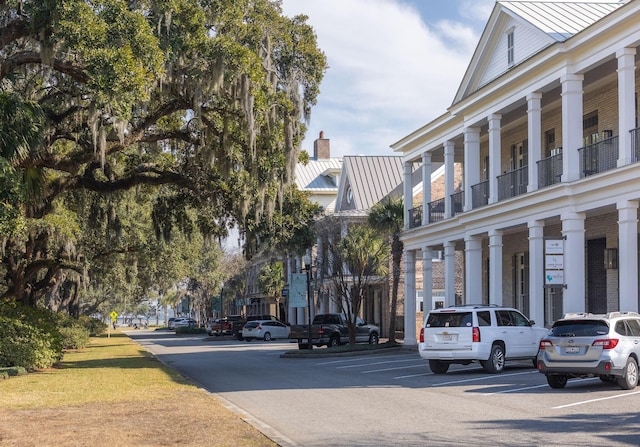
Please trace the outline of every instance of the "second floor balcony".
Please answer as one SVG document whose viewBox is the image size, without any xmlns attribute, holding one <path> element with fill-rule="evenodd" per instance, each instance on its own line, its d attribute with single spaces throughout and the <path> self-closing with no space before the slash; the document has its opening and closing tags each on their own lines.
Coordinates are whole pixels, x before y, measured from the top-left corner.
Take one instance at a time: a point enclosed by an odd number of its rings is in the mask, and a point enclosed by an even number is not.
<svg viewBox="0 0 640 447">
<path fill-rule="evenodd" d="M 619 148 L 619 140 L 618 136 L 614 136 L 586 146 L 582 148 L 578 149 L 580 158 L 581 177 L 585 177 L 616 168 L 617 164 Z"/>
<path fill-rule="evenodd" d="M 502 200 L 520 195 L 527 192 L 528 178 L 528 170 L 527 165 L 523 167 L 519 168 L 503 174 L 497 177 L 498 183 L 498 200 Z"/>
</svg>

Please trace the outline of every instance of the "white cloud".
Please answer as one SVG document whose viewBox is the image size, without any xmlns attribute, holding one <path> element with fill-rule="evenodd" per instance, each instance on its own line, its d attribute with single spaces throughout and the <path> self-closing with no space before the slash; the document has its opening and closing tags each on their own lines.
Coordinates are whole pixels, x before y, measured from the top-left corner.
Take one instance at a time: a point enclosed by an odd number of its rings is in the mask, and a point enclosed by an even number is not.
<svg viewBox="0 0 640 447">
<path fill-rule="evenodd" d="M 331 141 L 332 155 L 365 154 L 392 155 L 389 145 L 445 112 L 451 102 L 477 43 L 478 36 L 471 26 L 452 18 L 433 27 L 427 27 L 416 10 L 398 0 L 283 0 L 283 10 L 287 17 L 302 13 L 310 17 L 308 22 L 316 31 L 320 48 L 326 53 L 330 67 L 322 84 L 317 106 L 312 110 L 311 121 L 303 149 L 312 152 L 313 142 L 321 129 Z"/>
</svg>

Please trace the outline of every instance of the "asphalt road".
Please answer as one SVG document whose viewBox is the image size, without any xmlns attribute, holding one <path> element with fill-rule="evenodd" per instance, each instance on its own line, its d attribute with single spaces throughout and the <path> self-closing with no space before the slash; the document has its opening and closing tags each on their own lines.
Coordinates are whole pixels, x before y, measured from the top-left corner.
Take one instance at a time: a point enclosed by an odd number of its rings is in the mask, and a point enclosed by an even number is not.
<svg viewBox="0 0 640 447">
<path fill-rule="evenodd" d="M 415 350 L 398 350 L 348 357 L 318 358 L 280 358 L 281 353 L 298 347 L 286 341 L 250 342 L 191 336 L 175 336 L 173 332 L 130 331 L 129 335 L 164 362 L 219 397 L 248 421 L 283 446 L 583 446 L 640 446 L 640 389 L 625 391 L 596 379 L 571 380 L 563 391 L 548 388 L 545 377 L 534 369 L 530 362 L 508 363 L 504 374 L 489 375 L 479 365 L 453 366 L 446 375 L 434 375 Z"/>
</svg>

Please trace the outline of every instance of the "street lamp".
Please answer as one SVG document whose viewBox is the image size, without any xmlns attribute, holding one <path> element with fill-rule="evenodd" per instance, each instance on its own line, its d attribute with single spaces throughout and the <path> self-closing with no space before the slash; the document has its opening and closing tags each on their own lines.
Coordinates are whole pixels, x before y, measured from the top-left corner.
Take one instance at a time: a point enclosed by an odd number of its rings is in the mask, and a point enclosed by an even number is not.
<svg viewBox="0 0 640 447">
<path fill-rule="evenodd" d="M 311 312 L 312 300 L 311 281 L 312 277 L 311 262 L 311 258 L 308 254 L 304 256 L 304 261 L 306 273 L 307 302 L 308 306 L 308 348 L 309 350 L 313 349 L 312 338 L 312 325 Z"/>
</svg>

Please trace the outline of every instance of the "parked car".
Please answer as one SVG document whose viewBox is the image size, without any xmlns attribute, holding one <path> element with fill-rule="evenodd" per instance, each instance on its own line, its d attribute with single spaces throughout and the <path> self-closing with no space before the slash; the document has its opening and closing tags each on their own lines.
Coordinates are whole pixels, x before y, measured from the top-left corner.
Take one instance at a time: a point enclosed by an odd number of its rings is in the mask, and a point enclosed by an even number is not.
<svg viewBox="0 0 640 447">
<path fill-rule="evenodd" d="M 168 329 L 172 330 L 175 328 L 174 324 L 177 319 L 179 319 L 180 318 L 172 317 L 168 319 L 168 321 L 167 325 Z"/>
<path fill-rule="evenodd" d="M 421 357 L 428 360 L 430 368 L 435 374 L 445 374 L 451 364 L 469 364 L 477 361 L 490 373 L 501 373 L 504 369 L 506 360 L 530 360 L 535 367 L 541 339 L 548 333 L 548 329 L 534 326 L 534 321 L 530 320 L 519 311 L 513 308 L 490 305 L 465 305 L 431 310 L 420 333 L 419 352 Z"/>
<path fill-rule="evenodd" d="M 290 331 L 290 327 L 284 323 L 277 320 L 254 320 L 246 323 L 242 331 L 242 338 L 248 342 L 254 339 L 261 339 L 268 341 L 275 339 L 288 339 Z"/>
<path fill-rule="evenodd" d="M 332 347 L 349 343 L 349 332 L 347 319 L 344 314 L 336 313 L 331 313 L 327 314 L 320 314 L 315 316 L 311 325 L 311 344 L 320 347 L 325 345 L 328 347 Z M 379 327 L 368 323 L 359 317 L 356 317 L 356 343 L 361 343 L 378 344 L 380 331 Z M 309 349 L 309 324 L 291 325 L 290 339 L 297 341 L 299 349 Z"/>
<path fill-rule="evenodd" d="M 568 314 L 554 323 L 549 334 L 540 343 L 540 351 L 537 364 L 539 372 L 545 374 L 550 388 L 564 388 L 569 378 L 590 377 L 598 377 L 605 382 L 615 382 L 624 390 L 634 389 L 638 383 L 638 359 L 640 359 L 640 314 L 633 312 L 612 312 L 608 314 L 592 314 L 588 313 Z"/>
<path fill-rule="evenodd" d="M 194 319 L 190 318 L 180 318 L 175 320 L 174 319 L 173 326 L 174 329 L 180 327 L 196 327 L 198 322 Z"/>
<path fill-rule="evenodd" d="M 225 318 L 211 319 L 210 320 L 207 326 L 207 332 L 209 336 L 214 336 L 227 335 L 232 334 L 233 324 L 226 316 Z"/>
</svg>

